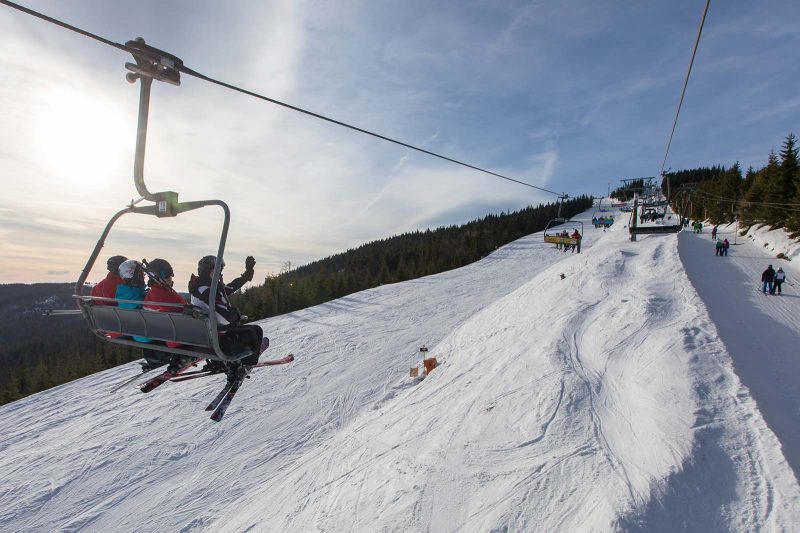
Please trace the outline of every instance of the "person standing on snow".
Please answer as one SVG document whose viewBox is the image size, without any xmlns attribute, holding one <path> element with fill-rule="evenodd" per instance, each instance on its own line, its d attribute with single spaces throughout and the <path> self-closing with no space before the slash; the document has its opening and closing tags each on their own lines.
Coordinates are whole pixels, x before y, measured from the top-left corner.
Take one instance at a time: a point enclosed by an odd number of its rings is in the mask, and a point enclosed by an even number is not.
<svg viewBox="0 0 800 533">
<path fill-rule="evenodd" d="M 119 274 L 119 266 L 128 259 L 124 256 L 118 255 L 110 257 L 107 261 L 107 265 L 108 273 L 105 278 L 93 287 L 90 294 L 92 297 L 107 298 L 115 298 L 116 294 L 117 286 L 123 281 Z M 116 302 L 97 300 L 93 302 L 96 305 L 111 305 L 115 306 Z"/>
<path fill-rule="evenodd" d="M 722 247 L 723 248 L 722 255 L 727 256 L 728 254 L 728 250 L 730 246 L 730 244 L 727 238 L 723 240 Z"/>
<path fill-rule="evenodd" d="M 233 380 L 242 366 L 248 367 L 257 364 L 260 354 L 269 346 L 269 339 L 263 336 L 263 330 L 257 325 L 241 325 L 241 312 L 229 301 L 229 296 L 236 292 L 246 283 L 253 280 L 255 261 L 253 256 L 248 256 L 245 263 L 246 269 L 241 276 L 226 284 L 220 275 L 216 291 L 214 309 L 210 309 L 208 305 L 213 273 L 216 263 L 216 256 L 209 255 L 199 259 L 197 276 L 192 275 L 188 285 L 192 304 L 207 312 L 211 317 L 215 317 L 219 326 L 220 340 L 220 347 L 227 355 L 234 355 L 250 348 L 252 354 L 234 363 L 225 364 L 214 360 L 209 360 L 206 366 L 209 370 L 216 371 L 227 370 L 229 380 Z M 226 265 L 223 260 L 222 269 Z"/>
<path fill-rule="evenodd" d="M 723 245 L 722 241 L 717 240 L 715 244 L 715 255 L 722 256 L 723 254 Z"/>
<path fill-rule="evenodd" d="M 768 265 L 768 267 L 762 274 L 761 281 L 762 279 L 763 285 L 762 290 L 765 295 L 768 290 L 770 294 L 774 294 L 774 288 L 773 284 L 774 280 L 775 272 L 772 265 Z"/>
<path fill-rule="evenodd" d="M 718 227 L 716 226 L 714 226 L 711 233 L 712 240 L 716 240 L 717 233 Z"/>
<path fill-rule="evenodd" d="M 781 288 L 782 284 L 786 279 L 786 275 L 781 266 L 778 270 L 774 276 L 774 286 L 772 292 L 774 295 L 776 291 L 779 296 L 781 293 Z"/>
</svg>

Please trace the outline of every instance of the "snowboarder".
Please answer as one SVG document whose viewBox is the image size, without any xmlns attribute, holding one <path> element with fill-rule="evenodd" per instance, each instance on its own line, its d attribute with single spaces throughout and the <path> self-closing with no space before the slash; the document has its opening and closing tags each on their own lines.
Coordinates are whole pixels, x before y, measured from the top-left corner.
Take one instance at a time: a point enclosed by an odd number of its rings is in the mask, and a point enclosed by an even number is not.
<svg viewBox="0 0 800 533">
<path fill-rule="evenodd" d="M 712 240 L 716 240 L 717 233 L 718 227 L 715 225 L 712 230 L 711 234 Z"/>
<path fill-rule="evenodd" d="M 730 246 L 730 244 L 727 238 L 725 238 L 722 243 L 722 249 L 723 247 L 722 255 L 727 256 L 728 254 L 728 250 Z"/>
<path fill-rule="evenodd" d="M 761 278 L 763 285 L 762 290 L 765 295 L 768 290 L 770 294 L 774 294 L 774 288 L 773 283 L 774 281 L 775 271 L 772 266 L 773 265 L 768 265 L 768 267 L 762 274 Z"/>
<path fill-rule="evenodd" d="M 109 298 L 115 298 L 117 286 L 123 281 L 119 274 L 119 266 L 128 259 L 124 256 L 118 255 L 110 257 L 107 261 L 107 265 L 108 273 L 105 278 L 94 286 L 90 293 L 92 297 Z M 115 302 L 98 300 L 94 301 L 94 305 L 116 305 Z"/>
<path fill-rule="evenodd" d="M 232 381 L 242 366 L 249 367 L 256 364 L 262 351 L 268 346 L 269 340 L 263 336 L 263 330 L 257 325 L 241 325 L 241 312 L 229 301 L 229 296 L 236 292 L 246 283 L 253 280 L 255 261 L 253 256 L 248 256 L 245 263 L 246 269 L 241 276 L 226 284 L 220 275 L 216 293 L 214 309 L 209 309 L 208 303 L 213 273 L 216 263 L 216 256 L 210 255 L 199 259 L 197 276 L 192 275 L 188 285 L 192 304 L 208 312 L 210 316 L 215 316 L 221 333 L 220 348 L 227 354 L 233 355 L 249 348 L 253 353 L 237 362 L 226 365 L 229 381 Z M 213 371 L 221 371 L 224 365 L 218 361 L 210 360 L 207 365 L 207 369 Z M 223 260 L 222 267 L 226 265 Z"/>
<path fill-rule="evenodd" d="M 715 247 L 715 255 L 720 256 L 724 255 L 723 254 L 723 245 L 722 241 L 716 240 Z"/>
<path fill-rule="evenodd" d="M 774 295 L 777 291 L 778 296 L 782 293 L 781 289 L 782 284 L 786 279 L 786 275 L 781 266 L 777 271 L 774 276 L 774 287 L 772 292 Z"/>
</svg>

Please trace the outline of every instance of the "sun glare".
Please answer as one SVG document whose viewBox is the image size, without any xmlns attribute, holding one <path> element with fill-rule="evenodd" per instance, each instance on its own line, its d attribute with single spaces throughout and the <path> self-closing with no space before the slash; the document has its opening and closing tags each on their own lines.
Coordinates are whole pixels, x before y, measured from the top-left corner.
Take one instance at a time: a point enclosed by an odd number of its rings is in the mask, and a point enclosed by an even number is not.
<svg viewBox="0 0 800 533">
<path fill-rule="evenodd" d="M 120 110 L 111 102 L 70 90 L 61 90 L 52 93 L 47 97 L 38 122 L 39 149 L 42 159 L 55 173 L 57 177 L 76 183 L 89 185 L 98 183 L 117 172 L 125 157 L 131 152 L 134 138 Z"/>
</svg>

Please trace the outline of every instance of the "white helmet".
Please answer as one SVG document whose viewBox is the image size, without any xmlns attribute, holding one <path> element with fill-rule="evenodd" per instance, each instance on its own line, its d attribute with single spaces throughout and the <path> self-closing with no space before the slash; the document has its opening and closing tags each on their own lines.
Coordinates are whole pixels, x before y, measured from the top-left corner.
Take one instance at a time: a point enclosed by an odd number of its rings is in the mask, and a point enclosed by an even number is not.
<svg viewBox="0 0 800 533">
<path fill-rule="evenodd" d="M 124 279 L 132 279 L 136 277 L 138 271 L 141 271 L 142 267 L 141 263 L 133 259 L 129 259 L 120 264 L 119 269 L 119 275 Z"/>
</svg>

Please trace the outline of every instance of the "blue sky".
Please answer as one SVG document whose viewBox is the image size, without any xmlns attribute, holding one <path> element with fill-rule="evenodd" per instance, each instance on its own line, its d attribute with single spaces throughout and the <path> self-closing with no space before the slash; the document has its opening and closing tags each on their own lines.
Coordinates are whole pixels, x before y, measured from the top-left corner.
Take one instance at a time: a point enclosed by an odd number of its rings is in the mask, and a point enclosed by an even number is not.
<svg viewBox="0 0 800 533">
<path fill-rule="evenodd" d="M 530 183 L 571 194 L 601 194 L 624 178 L 658 174 L 704 3 L 700 0 L 661 2 L 607 1 L 341 2 L 84 2 L 25 1 L 25 5 L 120 43 L 141 35 L 150 44 L 181 57 L 189 68 L 267 95 Z M 283 262 L 302 263 L 400 232 L 453 223 L 549 200 L 551 196 L 416 153 L 184 76 L 182 87 L 154 86 L 145 174 L 150 190 L 177 190 L 183 200 L 222 198 L 233 208 L 233 222 L 226 259 L 234 266 L 250 253 L 258 258 L 257 278 L 279 270 Z M 138 89 L 124 81 L 125 54 L 0 5 L 0 179 L 6 196 L 0 206 L 0 282 L 74 281 L 107 220 L 136 195 L 131 179 Z M 790 1 L 713 1 L 667 166 L 674 169 L 716 164 L 762 165 L 800 120 L 798 49 L 800 4 Z M 184 280 L 199 256 L 214 252 L 220 216 L 212 213 L 182 221 L 130 221 L 113 236 L 103 254 L 168 258 Z"/>
</svg>

